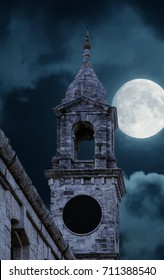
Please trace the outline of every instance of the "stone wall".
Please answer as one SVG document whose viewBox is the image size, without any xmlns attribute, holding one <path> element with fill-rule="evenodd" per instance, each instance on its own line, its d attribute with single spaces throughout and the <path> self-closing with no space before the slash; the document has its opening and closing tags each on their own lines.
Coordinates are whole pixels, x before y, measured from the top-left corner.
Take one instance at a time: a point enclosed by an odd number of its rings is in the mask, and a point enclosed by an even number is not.
<svg viewBox="0 0 164 280">
<path fill-rule="evenodd" d="M 58 221 L 58 225 L 65 237 L 69 242 L 70 246 L 74 249 L 74 254 L 85 254 L 94 252 L 98 254 L 102 254 L 107 252 L 111 254 L 119 254 L 118 233 L 118 200 L 115 189 L 115 184 L 117 184 L 117 180 L 113 178 L 108 177 L 102 178 L 97 175 L 96 178 L 92 177 L 90 182 L 85 181 L 85 179 L 77 176 L 74 180 L 73 184 L 66 184 L 64 181 L 63 183 L 59 180 L 52 180 L 51 191 L 51 210 L 55 217 Z M 81 195 L 86 195 L 96 199 L 100 206 L 102 210 L 102 215 L 101 222 L 95 230 L 90 233 L 86 235 L 74 234 L 68 230 L 63 222 L 63 210 L 67 202 L 71 200 L 72 198 Z"/>
<path fill-rule="evenodd" d="M 63 103 L 55 108 L 58 120 L 57 135 L 57 153 L 52 160 L 52 169 L 44 172 L 49 181 L 49 185 L 51 190 L 51 211 L 64 237 L 69 243 L 76 257 L 80 259 L 119 259 L 119 231 L 118 226 L 119 222 L 118 217 L 119 213 L 119 209 L 118 205 L 125 191 L 122 172 L 116 165 L 116 161 L 114 153 L 114 133 L 117 126 L 117 117 L 115 108 L 87 97 L 83 96 L 67 103 Z M 89 139 L 94 139 L 94 152 L 92 160 L 78 160 L 76 154 L 79 143 Z M 69 202 L 73 210 L 68 213 L 68 219 L 72 221 L 75 212 L 76 225 L 80 219 L 84 222 L 83 231 L 75 231 L 72 226 L 65 223 L 64 214 Z M 101 218 L 99 223 L 94 223 L 91 230 L 84 230 L 87 223 L 88 216 L 92 217 L 89 222 L 91 224 L 94 219 L 97 208 L 96 203 L 98 203 L 101 210 Z M 83 199 L 90 200 L 91 204 L 92 198 L 95 206 L 86 208 L 87 202 L 84 201 L 83 208 L 75 203 L 76 199 L 81 200 L 81 205 Z M 79 224 L 79 228 L 83 227 Z M 90 214 L 91 210 L 94 213 Z"/>
<path fill-rule="evenodd" d="M 74 256 L 58 229 L 51 215 L 43 203 L 40 197 L 16 155 L 15 151 L 12 148 L 3 132 L 0 130 L 0 259 L 74 259 Z"/>
</svg>

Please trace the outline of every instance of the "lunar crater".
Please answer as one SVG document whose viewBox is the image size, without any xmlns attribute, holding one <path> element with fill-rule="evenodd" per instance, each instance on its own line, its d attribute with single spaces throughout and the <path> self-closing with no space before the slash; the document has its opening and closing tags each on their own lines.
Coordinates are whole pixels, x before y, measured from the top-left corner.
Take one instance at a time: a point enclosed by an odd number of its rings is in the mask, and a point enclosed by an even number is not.
<svg viewBox="0 0 164 280">
<path fill-rule="evenodd" d="M 118 119 L 118 123 L 119 127 L 123 132 L 132 137 L 139 138 L 145 138 L 150 137 L 162 130 L 164 126 L 164 90 L 159 85 L 154 82 L 150 80 L 142 79 L 136 79 L 128 82 L 123 85 L 116 93 L 113 99 L 112 105 L 117 108 Z"/>
</svg>

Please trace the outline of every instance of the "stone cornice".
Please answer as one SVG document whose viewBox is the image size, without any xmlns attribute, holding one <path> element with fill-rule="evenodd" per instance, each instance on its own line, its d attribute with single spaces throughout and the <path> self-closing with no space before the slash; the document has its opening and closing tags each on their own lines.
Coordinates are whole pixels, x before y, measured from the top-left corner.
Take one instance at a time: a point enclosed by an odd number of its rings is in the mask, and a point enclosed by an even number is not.
<svg viewBox="0 0 164 280">
<path fill-rule="evenodd" d="M 2 130 L 0 130 L 0 156 L 4 162 L 6 166 L 12 175 L 19 186 L 21 190 L 27 199 L 34 210 L 45 227 L 47 231 L 65 259 L 75 259 L 75 257 L 70 248 L 68 244 L 63 238 L 54 221 L 52 216 L 44 204 L 41 198 L 36 189 L 33 185 L 30 179 L 24 169 L 15 152 L 9 142 L 8 138 L 7 138 Z"/>
<path fill-rule="evenodd" d="M 102 178 L 100 177 L 109 178 L 116 178 L 118 182 L 117 186 L 117 192 L 119 200 L 121 200 L 121 198 L 125 193 L 126 192 L 123 178 L 122 170 L 119 168 L 111 168 L 109 169 L 66 169 L 53 169 L 44 171 L 46 177 L 49 179 L 54 178 L 52 179 L 63 178 L 70 178 L 82 177 L 84 178 L 88 176 L 97 177 Z"/>
</svg>

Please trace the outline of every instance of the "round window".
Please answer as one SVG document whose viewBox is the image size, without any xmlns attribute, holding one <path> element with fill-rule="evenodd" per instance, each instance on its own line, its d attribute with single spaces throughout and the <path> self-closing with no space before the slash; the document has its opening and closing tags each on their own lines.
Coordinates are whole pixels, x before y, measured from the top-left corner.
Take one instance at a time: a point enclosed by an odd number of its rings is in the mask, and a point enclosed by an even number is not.
<svg viewBox="0 0 164 280">
<path fill-rule="evenodd" d="M 80 234 L 86 234 L 94 230 L 99 224 L 101 220 L 102 214 L 101 208 L 99 204 L 96 200 L 89 196 L 85 195 L 80 195 L 71 199 L 65 206 L 63 212 L 63 219 L 66 226 L 69 230 L 75 233 Z"/>
</svg>

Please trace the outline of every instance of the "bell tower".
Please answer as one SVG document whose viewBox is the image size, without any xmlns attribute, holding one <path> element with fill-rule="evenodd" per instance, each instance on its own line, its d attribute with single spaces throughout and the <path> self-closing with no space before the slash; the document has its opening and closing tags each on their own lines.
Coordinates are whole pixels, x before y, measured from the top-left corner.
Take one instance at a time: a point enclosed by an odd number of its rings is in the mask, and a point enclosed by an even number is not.
<svg viewBox="0 0 164 280">
<path fill-rule="evenodd" d="M 51 211 L 58 226 L 64 237 L 68 242 L 77 259 L 119 259 L 119 203 L 122 197 L 125 193 L 125 188 L 121 169 L 117 168 L 114 152 L 114 133 L 117 126 L 117 115 L 116 108 L 108 105 L 107 103 L 105 90 L 95 73 L 90 62 L 90 51 L 89 32 L 87 31 L 84 42 L 83 49 L 84 47 L 83 62 L 81 68 L 73 81 L 69 86 L 63 99 L 61 105 L 57 106 L 54 110 L 57 116 L 57 153 L 52 159 L 52 169 L 45 172 L 51 191 Z M 79 159 L 79 148 L 83 154 L 92 153 L 92 158 L 87 158 Z M 88 145 L 83 147 L 83 143 L 91 143 L 92 148 Z"/>
</svg>

